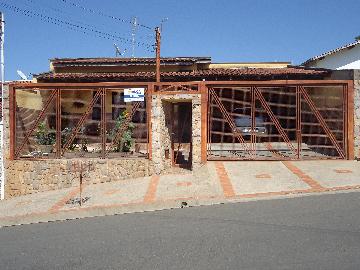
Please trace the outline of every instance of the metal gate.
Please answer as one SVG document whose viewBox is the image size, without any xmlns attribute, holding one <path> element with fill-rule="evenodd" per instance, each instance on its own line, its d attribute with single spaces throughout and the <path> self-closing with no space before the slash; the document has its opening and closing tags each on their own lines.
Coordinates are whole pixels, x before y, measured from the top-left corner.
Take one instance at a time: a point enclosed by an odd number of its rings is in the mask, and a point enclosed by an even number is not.
<svg viewBox="0 0 360 270">
<path fill-rule="evenodd" d="M 245 87 L 217 86 L 209 87 L 207 156 L 209 160 L 274 160 L 309 159 L 346 159 L 346 86 L 342 85 L 322 86 L 304 86 L 300 85 L 288 86 L 265 86 L 261 85 Z"/>
</svg>

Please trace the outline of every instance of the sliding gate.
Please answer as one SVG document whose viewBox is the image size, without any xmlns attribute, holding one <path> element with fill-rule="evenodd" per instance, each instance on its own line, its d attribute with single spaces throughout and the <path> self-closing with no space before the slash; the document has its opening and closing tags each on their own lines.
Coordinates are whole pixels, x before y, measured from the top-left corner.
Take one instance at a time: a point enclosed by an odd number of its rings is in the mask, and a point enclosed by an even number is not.
<svg viewBox="0 0 360 270">
<path fill-rule="evenodd" d="M 346 159 L 346 128 L 347 117 L 346 113 L 347 85 L 309 86 L 296 85 L 294 86 L 271 86 L 227 87 L 214 86 L 208 88 L 208 128 L 207 155 L 209 160 L 276 160 L 299 159 Z"/>
</svg>

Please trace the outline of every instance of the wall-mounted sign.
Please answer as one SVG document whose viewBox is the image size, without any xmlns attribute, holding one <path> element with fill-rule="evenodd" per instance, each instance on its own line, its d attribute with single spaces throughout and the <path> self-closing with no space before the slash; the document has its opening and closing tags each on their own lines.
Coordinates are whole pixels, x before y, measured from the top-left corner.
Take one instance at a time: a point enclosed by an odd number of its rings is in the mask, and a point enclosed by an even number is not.
<svg viewBox="0 0 360 270">
<path fill-rule="evenodd" d="M 124 91 L 124 102 L 142 101 L 144 101 L 144 93 L 145 89 L 143 88 L 125 88 Z"/>
</svg>

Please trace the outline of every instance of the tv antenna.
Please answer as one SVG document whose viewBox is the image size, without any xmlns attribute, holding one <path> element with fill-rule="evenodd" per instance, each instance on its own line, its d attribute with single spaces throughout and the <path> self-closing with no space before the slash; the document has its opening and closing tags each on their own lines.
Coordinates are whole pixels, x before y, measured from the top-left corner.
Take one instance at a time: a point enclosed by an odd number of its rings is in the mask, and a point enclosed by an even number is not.
<svg viewBox="0 0 360 270">
<path fill-rule="evenodd" d="M 160 23 L 160 32 L 162 32 L 163 28 L 163 24 L 168 21 L 168 17 L 166 17 L 162 19 Z"/>
<path fill-rule="evenodd" d="M 20 70 L 17 70 L 17 74 L 21 77 L 22 80 L 28 80 L 27 76 Z"/>
<path fill-rule="evenodd" d="M 124 55 L 126 51 L 126 48 L 122 53 L 119 47 L 118 48 L 117 44 L 113 43 L 115 44 L 113 44 L 115 48 L 115 53 L 116 57 L 120 57 Z"/>
</svg>

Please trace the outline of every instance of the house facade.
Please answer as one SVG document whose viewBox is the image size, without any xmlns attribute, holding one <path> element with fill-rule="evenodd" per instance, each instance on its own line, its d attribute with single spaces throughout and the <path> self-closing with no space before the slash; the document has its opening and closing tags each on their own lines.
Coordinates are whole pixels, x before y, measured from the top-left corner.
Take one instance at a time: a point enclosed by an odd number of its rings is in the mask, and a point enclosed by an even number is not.
<svg viewBox="0 0 360 270">
<path fill-rule="evenodd" d="M 50 63 L 50 71 L 34 76 L 33 82 L 14 82 L 6 86 L 4 98 L 5 152 L 5 195 L 9 197 L 77 185 L 79 166 L 84 167 L 84 176 L 88 183 L 98 183 L 170 172 L 175 168 L 195 170 L 207 162 L 215 160 L 286 160 L 329 159 L 353 159 L 358 153 L 354 146 L 354 103 L 353 80 L 333 79 L 331 70 L 295 67 L 287 63 L 212 63 L 210 57 L 175 57 L 161 59 L 161 82 L 155 82 L 155 58 L 99 58 L 53 59 Z"/>
</svg>

